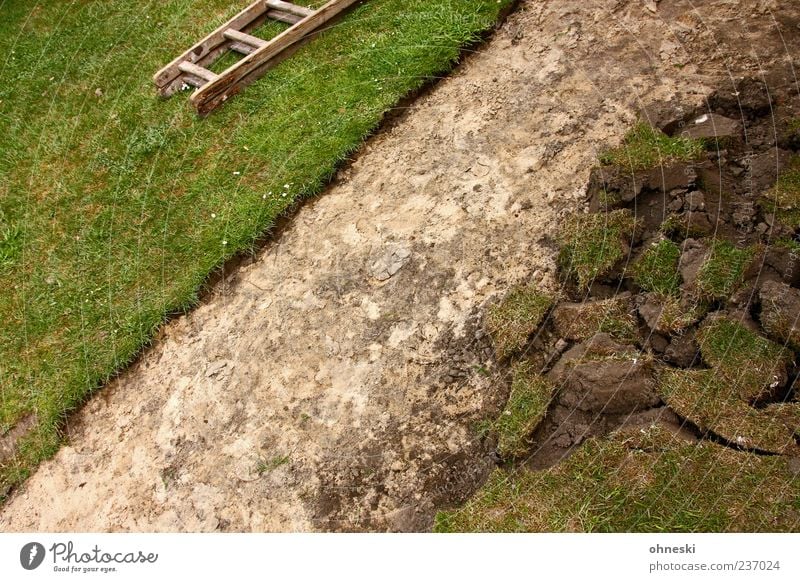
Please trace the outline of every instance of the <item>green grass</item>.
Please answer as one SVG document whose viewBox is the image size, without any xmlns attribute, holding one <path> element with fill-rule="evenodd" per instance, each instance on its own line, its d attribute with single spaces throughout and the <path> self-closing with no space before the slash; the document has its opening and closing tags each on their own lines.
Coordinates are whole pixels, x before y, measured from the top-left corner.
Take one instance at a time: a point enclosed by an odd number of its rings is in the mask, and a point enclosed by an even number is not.
<svg viewBox="0 0 800 582">
<path fill-rule="evenodd" d="M 496 470 L 481 490 L 462 508 L 437 514 L 435 532 L 727 532 L 796 531 L 800 521 L 800 478 L 791 474 L 785 458 L 760 456 L 738 452 L 710 443 L 692 444 L 680 443 L 653 426 L 643 432 L 621 433 L 606 439 L 588 441 L 569 459 L 544 472 Z"/>
<path fill-rule="evenodd" d="M 794 155 L 787 168 L 782 172 L 773 188 L 761 197 L 760 202 L 763 211 L 768 215 L 773 215 L 788 227 L 795 228 L 800 228 L 800 156 Z"/>
<path fill-rule="evenodd" d="M 536 331 L 553 303 L 553 297 L 540 291 L 534 285 L 515 287 L 506 295 L 500 303 L 491 307 L 488 311 L 486 322 L 487 330 L 492 338 L 498 358 L 507 358 L 524 347 L 530 335 Z"/>
<path fill-rule="evenodd" d="M 784 374 L 787 366 L 792 360 L 792 353 L 782 346 L 775 343 L 750 330 L 740 323 L 724 317 L 706 320 L 697 332 L 697 337 L 703 359 L 727 382 L 731 390 L 744 402 L 759 398 L 768 390 L 770 385 Z"/>
<path fill-rule="evenodd" d="M 540 375 L 532 364 L 527 361 L 516 365 L 513 372 L 512 386 L 509 399 L 502 413 L 493 424 L 492 428 L 497 434 L 498 443 L 497 448 L 500 457 L 506 460 L 512 460 L 523 456 L 529 449 L 529 438 L 545 416 L 554 393 L 554 388 L 548 380 Z"/>
<path fill-rule="evenodd" d="M 0 0 L 0 301 L 0 435 L 24 418 L 36 418 L 35 428 L 18 442 L 17 457 L 0 465 L 0 496 L 61 444 L 60 426 L 66 414 L 136 356 L 169 314 L 183 311 L 197 302 L 198 291 L 210 272 L 236 253 L 248 250 L 297 201 L 320 191 L 343 161 L 351 155 L 397 101 L 455 63 L 461 47 L 489 28 L 510 0 L 369 0 L 204 121 L 196 119 L 185 92 L 165 101 L 156 98 L 151 79 L 154 72 L 248 3 L 217 0 L 165 0 L 161 2 L 27 2 L 20 0 Z"/>
<path fill-rule="evenodd" d="M 725 240 L 716 240 L 712 243 L 709 255 L 699 270 L 696 281 L 696 288 L 698 295 L 701 299 L 714 300 L 727 300 L 742 282 L 744 273 L 756 255 L 756 249 L 752 247 L 742 249 Z"/>
<path fill-rule="evenodd" d="M 696 160 L 703 156 L 705 147 L 701 140 L 697 140 L 678 137 L 670 137 L 659 130 L 644 122 L 639 122 L 625 137 L 621 146 L 601 154 L 600 159 L 601 164 L 628 167 L 633 170 L 644 170 L 665 165 L 681 162 L 688 162 Z"/>
<path fill-rule="evenodd" d="M 766 297 L 762 291 L 761 300 L 761 311 L 759 317 L 762 327 L 768 335 L 780 341 L 785 345 L 796 351 L 800 350 L 800 315 L 792 307 L 793 303 L 784 301 L 780 298 L 776 301 Z M 799 292 L 795 289 L 785 286 L 782 291 L 784 298 L 789 299 L 792 295 L 797 296 Z"/>
<path fill-rule="evenodd" d="M 582 341 L 590 338 L 600 332 L 607 333 L 615 339 L 629 343 L 633 343 L 637 335 L 638 329 L 637 317 L 631 313 L 630 301 L 623 297 L 614 297 L 609 299 L 589 301 L 579 304 L 562 304 L 554 309 L 553 316 L 555 332 L 565 339 L 575 341 Z"/>
<path fill-rule="evenodd" d="M 681 276 L 678 267 L 681 251 L 677 244 L 668 239 L 663 239 L 650 246 L 633 266 L 633 278 L 637 285 L 644 290 L 650 292 L 655 292 L 665 295 L 674 295 L 678 293 L 681 282 Z"/>
<path fill-rule="evenodd" d="M 752 407 L 739 397 L 739 390 L 715 370 L 680 370 L 668 369 L 663 372 L 659 382 L 659 392 L 664 400 L 677 414 L 693 423 L 702 431 L 710 431 L 734 444 L 745 448 L 796 456 L 800 451 L 793 437 L 800 428 L 800 402 L 773 403 L 761 408 Z"/>
<path fill-rule="evenodd" d="M 290 462 L 290 457 L 287 455 L 279 455 L 272 458 L 259 460 L 255 467 L 256 473 L 260 476 L 273 470 Z"/>
<path fill-rule="evenodd" d="M 629 210 L 620 209 L 609 212 L 573 215 L 566 223 L 561 233 L 561 251 L 559 257 L 559 265 L 566 277 L 574 279 L 581 288 L 587 288 L 597 279 L 607 276 L 625 256 L 635 235 L 637 224 Z"/>
</svg>

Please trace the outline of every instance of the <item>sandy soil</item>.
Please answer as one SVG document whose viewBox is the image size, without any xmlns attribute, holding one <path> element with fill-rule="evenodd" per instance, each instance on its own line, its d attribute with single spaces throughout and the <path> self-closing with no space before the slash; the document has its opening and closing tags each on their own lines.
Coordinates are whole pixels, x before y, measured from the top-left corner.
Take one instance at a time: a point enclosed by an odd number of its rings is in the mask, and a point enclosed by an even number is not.
<svg viewBox="0 0 800 582">
<path fill-rule="evenodd" d="M 321 197 L 302 207 L 258 257 L 227 274 L 200 308 L 170 323 L 140 361 L 92 399 L 69 425 L 69 443 L 13 496 L 0 513 L 0 530 L 223 531 L 366 530 L 416 530 L 429 528 L 436 508 L 460 501 L 473 492 L 494 464 L 477 436 L 476 421 L 494 415 L 508 393 L 481 329 L 482 308 L 513 284 L 534 277 L 552 286 L 554 229 L 563 214 L 583 209 L 586 180 L 599 146 L 620 140 L 642 105 L 658 100 L 698 103 L 718 80 L 758 74 L 764 45 L 773 59 L 785 53 L 777 26 L 797 26 L 781 20 L 777 1 L 644 2 L 620 0 L 525 1 L 486 45 L 373 139 Z"/>
</svg>

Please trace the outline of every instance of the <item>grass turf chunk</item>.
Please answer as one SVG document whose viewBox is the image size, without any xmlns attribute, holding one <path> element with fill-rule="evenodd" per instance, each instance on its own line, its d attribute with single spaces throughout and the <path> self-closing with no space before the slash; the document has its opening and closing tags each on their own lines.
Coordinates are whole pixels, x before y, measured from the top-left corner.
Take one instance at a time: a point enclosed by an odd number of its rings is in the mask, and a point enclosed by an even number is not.
<svg viewBox="0 0 800 582">
<path fill-rule="evenodd" d="M 697 337 L 703 358 L 730 386 L 736 397 L 743 401 L 750 401 L 763 396 L 770 390 L 770 386 L 780 379 L 785 379 L 786 367 L 791 361 L 792 356 L 790 351 L 750 330 L 737 322 L 725 317 L 719 317 L 705 321 L 698 332 Z"/>
<path fill-rule="evenodd" d="M 608 299 L 578 303 L 561 303 L 553 310 L 553 320 L 555 332 L 561 337 L 573 341 L 582 341 L 590 338 L 599 332 L 607 333 L 615 339 L 631 343 L 635 340 L 637 332 L 637 318 L 631 313 L 629 298 L 617 296 Z"/>
<path fill-rule="evenodd" d="M 663 295 L 672 295 L 678 293 L 681 282 L 681 277 L 678 267 L 681 251 L 677 244 L 668 239 L 663 239 L 650 246 L 633 266 L 633 278 L 637 285 L 646 291 L 659 293 Z"/>
<path fill-rule="evenodd" d="M 769 281 L 763 284 L 760 291 L 761 306 L 760 321 L 765 331 L 773 338 L 795 350 L 800 350 L 800 291 L 786 284 Z"/>
<path fill-rule="evenodd" d="M 800 429 L 800 403 L 793 402 L 773 404 L 761 409 L 753 408 L 737 397 L 736 391 L 727 380 L 711 370 L 665 370 L 660 380 L 659 390 L 663 399 L 677 414 L 698 426 L 701 430 L 710 431 L 732 443 L 747 449 L 754 449 L 775 453 L 787 453 L 795 455 L 800 452 L 793 435 Z"/>
<path fill-rule="evenodd" d="M 528 338 L 538 327 L 554 301 L 553 297 L 538 290 L 534 285 L 518 287 L 510 291 L 501 303 L 490 308 L 487 317 L 487 329 L 493 340 L 498 358 L 506 358 L 523 348 Z"/>
<path fill-rule="evenodd" d="M 670 137 L 659 130 L 644 122 L 639 122 L 626 136 L 621 146 L 604 153 L 600 157 L 600 162 L 605 165 L 616 165 L 637 170 L 643 170 L 678 162 L 690 162 L 698 159 L 704 154 L 704 145 L 701 140 L 689 139 L 681 137 Z"/>
<path fill-rule="evenodd" d="M 523 361 L 515 367 L 509 400 L 500 416 L 493 424 L 493 428 L 498 438 L 498 452 L 503 459 L 510 460 L 521 457 L 529 450 L 529 438 L 535 429 L 544 418 L 554 393 L 554 389 L 551 383 L 537 372 L 532 364 Z"/>
<path fill-rule="evenodd" d="M 622 209 L 604 213 L 578 214 L 570 217 L 561 233 L 561 251 L 559 259 L 562 270 L 568 277 L 574 278 L 581 288 L 588 288 L 597 278 L 607 276 L 625 256 L 635 236 L 637 222 L 628 210 Z"/>
<path fill-rule="evenodd" d="M 439 532 L 541 532 L 564 531 L 595 532 L 670 532 L 795 531 L 800 517 L 797 500 L 800 495 L 800 480 L 792 477 L 785 458 L 744 454 L 712 443 L 682 444 L 663 438 L 648 439 L 661 443 L 657 451 L 642 450 L 641 443 L 620 432 L 606 440 L 591 439 L 566 461 L 544 472 L 496 470 L 481 490 L 462 508 L 437 514 L 435 529 Z"/>
<path fill-rule="evenodd" d="M 785 171 L 779 176 L 775 186 L 761 197 L 760 201 L 763 211 L 768 215 L 774 215 L 779 221 L 792 228 L 800 228 L 800 156 L 794 155 Z"/>
<path fill-rule="evenodd" d="M 723 240 L 714 240 L 709 255 L 699 270 L 696 281 L 696 289 L 698 294 L 702 299 L 715 300 L 727 300 L 741 283 L 745 272 L 755 255 L 755 248 L 751 247 L 744 249 L 737 248 L 730 242 Z"/>
</svg>

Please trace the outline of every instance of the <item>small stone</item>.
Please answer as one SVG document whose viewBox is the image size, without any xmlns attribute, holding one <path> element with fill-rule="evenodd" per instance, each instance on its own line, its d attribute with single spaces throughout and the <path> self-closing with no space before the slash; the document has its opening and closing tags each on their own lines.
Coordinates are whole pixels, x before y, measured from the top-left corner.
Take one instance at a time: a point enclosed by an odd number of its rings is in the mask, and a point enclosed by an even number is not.
<svg viewBox="0 0 800 582">
<path fill-rule="evenodd" d="M 207 368 L 206 373 L 206 377 L 210 378 L 220 373 L 223 369 L 227 367 L 228 363 L 223 360 L 222 361 L 212 362 Z"/>
<path fill-rule="evenodd" d="M 691 212 L 692 211 L 705 210 L 705 197 L 702 191 L 694 191 L 688 193 L 686 197 L 686 204 Z"/>
<path fill-rule="evenodd" d="M 374 278 L 380 281 L 386 281 L 394 275 L 410 260 L 411 254 L 410 250 L 403 247 L 396 247 L 386 252 L 383 256 L 374 262 L 370 268 L 370 272 Z"/>
<path fill-rule="evenodd" d="M 731 137 L 739 134 L 740 130 L 740 124 L 735 120 L 713 113 L 701 115 L 688 123 L 681 132 L 681 136 L 692 139 L 715 138 Z"/>
<path fill-rule="evenodd" d="M 664 359 L 668 362 L 682 368 L 687 368 L 700 362 L 699 351 L 699 347 L 694 338 L 694 334 L 690 332 L 685 334 L 673 337 L 669 345 L 664 352 Z"/>
<path fill-rule="evenodd" d="M 678 213 L 683 209 L 684 205 L 684 200 L 679 197 L 672 200 L 667 206 L 668 211 L 674 213 Z"/>
<path fill-rule="evenodd" d="M 663 354 L 669 344 L 669 340 L 663 336 L 657 333 L 652 333 L 649 339 L 650 346 L 654 352 Z"/>
</svg>

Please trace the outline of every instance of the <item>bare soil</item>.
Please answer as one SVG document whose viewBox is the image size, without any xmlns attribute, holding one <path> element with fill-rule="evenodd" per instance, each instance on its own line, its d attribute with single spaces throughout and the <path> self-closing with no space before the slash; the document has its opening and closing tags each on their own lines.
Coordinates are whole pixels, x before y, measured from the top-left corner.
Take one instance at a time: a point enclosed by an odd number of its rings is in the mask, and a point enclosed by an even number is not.
<svg viewBox="0 0 800 582">
<path fill-rule="evenodd" d="M 793 71 L 791 57 L 800 47 L 786 45 L 780 32 L 800 20 L 778 0 L 640 2 L 624 0 L 524 0 L 485 46 L 366 144 L 359 156 L 320 197 L 302 207 L 261 254 L 223 276 L 206 302 L 192 312 L 171 322 L 138 362 L 90 400 L 69 424 L 68 443 L 11 497 L 0 513 L 1 531 L 182 531 L 429 530 L 436 510 L 460 502 L 474 492 L 495 465 L 475 426 L 479 420 L 496 416 L 509 390 L 480 324 L 484 307 L 514 284 L 533 278 L 555 288 L 553 237 L 564 215 L 586 209 L 585 187 L 600 147 L 619 141 L 646 105 L 657 101 L 699 105 L 715 85 L 764 70 Z"/>
</svg>

